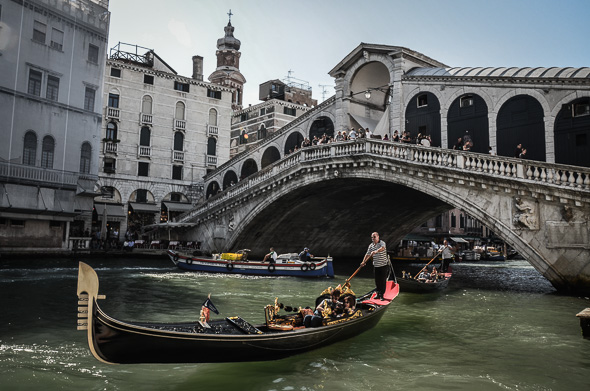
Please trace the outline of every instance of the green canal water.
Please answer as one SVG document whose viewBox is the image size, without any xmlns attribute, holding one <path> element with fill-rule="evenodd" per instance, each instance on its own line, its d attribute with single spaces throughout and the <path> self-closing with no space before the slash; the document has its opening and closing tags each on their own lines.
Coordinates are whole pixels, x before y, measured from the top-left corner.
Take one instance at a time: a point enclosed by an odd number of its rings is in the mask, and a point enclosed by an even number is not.
<svg viewBox="0 0 590 391">
<path fill-rule="evenodd" d="M 27 265 L 22 261 L 0 260 L 0 390 L 378 390 L 581 390 L 590 387 L 590 340 L 583 339 L 576 313 L 590 306 L 589 298 L 559 295 L 526 261 L 454 264 L 454 276 L 447 290 L 433 294 L 401 293 L 375 328 L 352 339 L 283 360 L 248 363 L 171 365 L 106 365 L 94 359 L 88 348 L 85 332 L 76 330 L 77 310 L 77 262 L 69 259 L 48 259 Z M 239 315 L 252 323 L 263 322 L 263 307 L 277 298 L 287 305 L 310 305 L 324 288 L 343 282 L 356 268 L 358 262 L 334 261 L 337 277 L 333 280 L 311 280 L 291 278 L 246 277 L 180 272 L 167 260 L 117 259 L 83 259 L 97 270 L 100 280 L 100 293 L 107 295 L 100 305 L 110 315 L 123 320 L 180 321 L 197 319 L 201 304 L 209 293 L 221 316 Z M 352 280 L 354 292 L 363 293 L 373 288 L 371 270 L 367 268 Z M 409 266 L 396 265 L 397 273 Z"/>
</svg>

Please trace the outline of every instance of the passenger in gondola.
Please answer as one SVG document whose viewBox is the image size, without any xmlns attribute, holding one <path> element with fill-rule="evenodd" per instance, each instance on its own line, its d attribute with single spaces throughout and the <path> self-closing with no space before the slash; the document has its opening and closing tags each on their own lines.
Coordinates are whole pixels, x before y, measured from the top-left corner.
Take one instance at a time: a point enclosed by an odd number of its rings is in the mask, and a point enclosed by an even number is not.
<svg viewBox="0 0 590 391">
<path fill-rule="evenodd" d="M 321 302 L 316 308 L 313 315 L 306 315 L 303 321 L 305 327 L 318 327 L 322 325 L 322 320 L 328 317 L 337 311 L 338 306 L 344 307 L 343 303 L 339 301 L 341 293 L 339 289 L 334 289 L 331 293 L 330 298 L 323 299 Z"/>
<path fill-rule="evenodd" d="M 354 313 L 356 306 L 356 300 L 354 296 L 350 295 L 346 295 L 342 300 L 343 306 L 342 304 L 341 311 L 339 306 L 337 306 L 337 317 L 344 317 L 352 315 Z"/>
<path fill-rule="evenodd" d="M 426 268 L 419 274 L 418 279 L 419 281 L 423 281 L 423 282 L 427 281 L 430 277 L 430 274 L 427 268 Z"/>
<path fill-rule="evenodd" d="M 436 282 L 438 277 L 438 273 L 436 267 L 433 267 L 433 268 L 430 274 L 430 278 L 426 281 L 429 282 Z"/>
</svg>

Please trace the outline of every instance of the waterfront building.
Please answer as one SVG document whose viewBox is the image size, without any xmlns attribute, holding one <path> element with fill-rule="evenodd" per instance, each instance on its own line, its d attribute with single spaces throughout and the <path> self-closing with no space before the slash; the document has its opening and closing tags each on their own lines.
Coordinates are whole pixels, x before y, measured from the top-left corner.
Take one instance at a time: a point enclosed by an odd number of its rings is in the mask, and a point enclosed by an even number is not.
<svg viewBox="0 0 590 391">
<path fill-rule="evenodd" d="M 113 240 L 121 240 L 127 231 L 139 235 L 147 226 L 164 222 L 190 209 L 203 195 L 203 176 L 229 159 L 230 118 L 236 89 L 203 81 L 203 57 L 193 56 L 193 77 L 181 76 L 153 50 L 119 43 L 112 51 L 106 63 L 106 76 L 104 82 L 104 115 L 101 139 L 99 181 L 102 195 L 95 198 L 94 230 L 106 231 Z"/>
<path fill-rule="evenodd" d="M 98 171 L 98 153 L 100 145 L 102 97 L 102 81 L 104 73 L 109 23 L 108 0 L 32 0 L 22 1 L 2 0 L 0 4 L 0 110 L 2 142 L 0 146 L 0 246 L 4 251 L 32 249 L 49 251 L 67 248 L 69 234 L 80 235 L 90 226 Z"/>
<path fill-rule="evenodd" d="M 312 90 L 307 82 L 288 77 L 284 82 L 277 79 L 267 81 L 259 85 L 259 99 L 264 102 L 243 109 L 234 111 L 232 118 L 231 143 L 230 155 L 232 157 L 256 145 L 261 140 L 271 135 L 301 115 L 309 111 L 317 105 L 317 100 L 312 98 Z M 295 146 L 300 147 L 304 138 L 300 137 L 295 139 L 285 147 L 284 154 L 293 152 Z M 319 129 L 317 133 L 321 135 L 323 129 Z M 248 172 L 244 172 L 242 177 L 248 176 Z"/>
</svg>

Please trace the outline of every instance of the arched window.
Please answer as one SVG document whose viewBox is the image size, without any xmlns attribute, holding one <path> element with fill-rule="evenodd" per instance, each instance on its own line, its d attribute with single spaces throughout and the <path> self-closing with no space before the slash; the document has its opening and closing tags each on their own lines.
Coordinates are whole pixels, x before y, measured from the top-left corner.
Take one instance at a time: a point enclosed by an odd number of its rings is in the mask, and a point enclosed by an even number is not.
<svg viewBox="0 0 590 391">
<path fill-rule="evenodd" d="M 149 96 L 147 95 L 143 97 L 142 102 L 142 113 L 145 114 L 152 114 L 152 98 Z"/>
<path fill-rule="evenodd" d="M 106 139 L 109 140 L 116 140 L 117 138 L 117 126 L 114 122 L 110 122 L 107 124 L 106 133 Z"/>
<path fill-rule="evenodd" d="M 85 141 L 82 145 L 81 149 L 80 166 L 80 173 L 86 174 L 90 174 L 91 154 L 91 147 L 90 143 L 86 142 Z"/>
<path fill-rule="evenodd" d="M 175 115 L 175 119 L 181 120 L 185 120 L 185 106 L 183 102 L 177 102 L 176 105 Z"/>
<path fill-rule="evenodd" d="M 54 152 L 55 144 L 53 137 L 49 136 L 45 136 L 43 139 L 42 145 L 41 168 L 47 168 L 52 169 L 53 167 Z"/>
<path fill-rule="evenodd" d="M 183 132 L 175 132 L 174 137 L 174 150 L 177 151 L 183 151 L 183 145 L 184 137 L 182 133 Z"/>
<path fill-rule="evenodd" d="M 211 108 L 209 111 L 209 125 L 212 126 L 217 126 L 217 112 L 215 109 Z"/>
<path fill-rule="evenodd" d="M 208 138 L 207 149 L 207 155 L 214 156 L 216 156 L 216 145 L 217 141 L 215 137 L 210 137 Z"/>
<path fill-rule="evenodd" d="M 257 139 L 260 140 L 265 139 L 267 135 L 267 131 L 264 125 L 261 125 L 260 129 L 258 130 Z"/>
<path fill-rule="evenodd" d="M 143 146 L 150 146 L 150 136 L 151 132 L 149 127 L 145 126 L 141 128 L 140 135 L 140 145 Z"/>
<path fill-rule="evenodd" d="M 23 153 L 23 165 L 29 165 L 34 166 L 36 161 L 37 137 L 33 131 L 30 131 L 25 134 L 24 140 Z"/>
</svg>

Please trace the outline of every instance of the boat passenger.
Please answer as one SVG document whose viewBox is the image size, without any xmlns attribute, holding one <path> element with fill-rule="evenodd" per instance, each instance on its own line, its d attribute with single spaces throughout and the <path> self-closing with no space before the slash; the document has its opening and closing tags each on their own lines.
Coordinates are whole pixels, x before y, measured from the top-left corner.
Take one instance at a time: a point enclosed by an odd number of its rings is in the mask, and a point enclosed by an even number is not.
<svg viewBox="0 0 590 391">
<path fill-rule="evenodd" d="M 329 316 L 336 311 L 338 305 L 343 306 L 343 303 L 339 301 L 340 296 L 341 292 L 337 289 L 334 289 L 331 294 L 331 297 L 323 300 L 316 308 L 313 315 L 306 315 L 304 319 L 304 327 L 318 327 L 322 325 L 322 319 Z"/>
<path fill-rule="evenodd" d="M 354 296 L 350 295 L 346 295 L 342 301 L 343 303 L 342 310 L 338 312 L 337 316 L 340 317 L 348 316 L 353 314 L 355 310 L 356 304 L 356 300 Z"/>
<path fill-rule="evenodd" d="M 301 262 L 309 262 L 313 256 L 309 251 L 310 251 L 309 248 L 305 247 L 303 251 L 299 254 L 299 258 Z"/>
<path fill-rule="evenodd" d="M 277 254 L 272 246 L 271 248 L 270 246 L 270 252 L 264 256 L 263 262 L 267 262 L 267 260 L 270 264 L 274 264 L 275 263 L 277 258 Z"/>
<path fill-rule="evenodd" d="M 432 282 L 436 282 L 438 278 L 438 273 L 436 267 L 433 267 L 431 274 L 430 272 L 430 277 L 429 281 Z"/>
<path fill-rule="evenodd" d="M 418 279 L 420 281 L 425 281 L 429 279 L 430 278 L 430 274 L 428 270 L 429 269 L 425 269 L 419 274 Z"/>
</svg>

